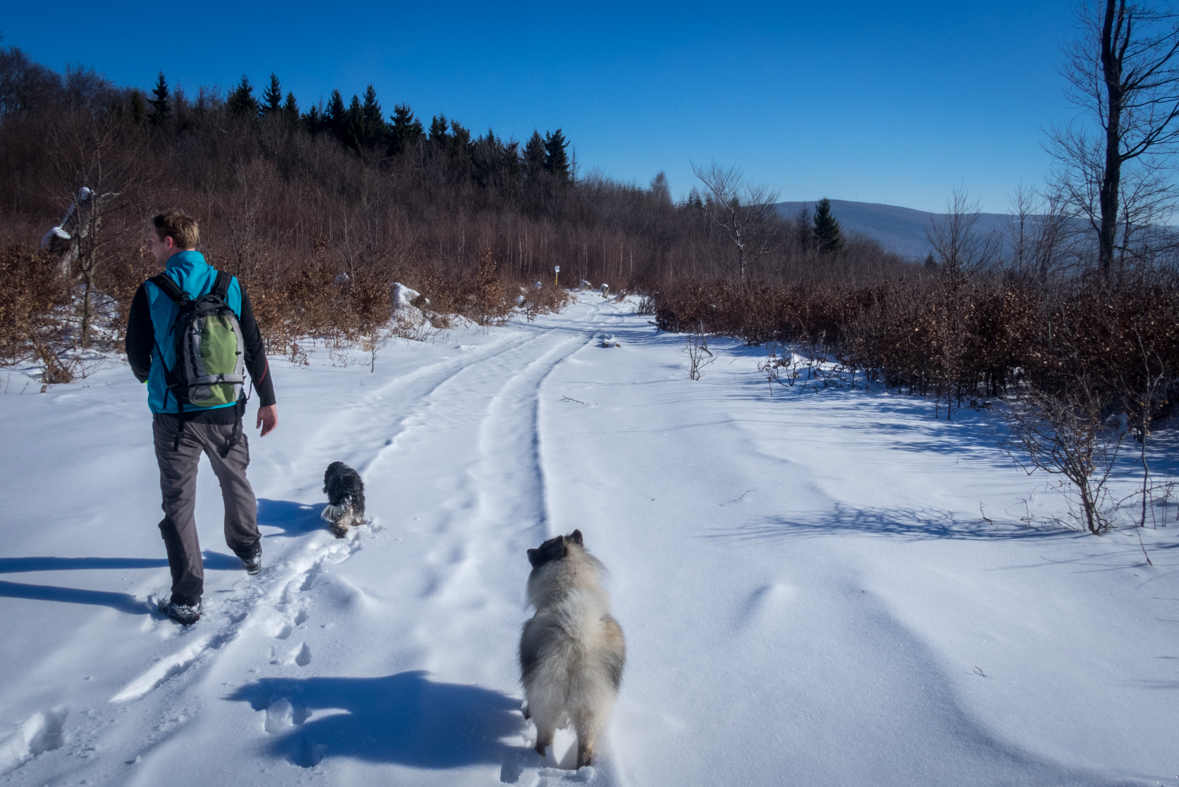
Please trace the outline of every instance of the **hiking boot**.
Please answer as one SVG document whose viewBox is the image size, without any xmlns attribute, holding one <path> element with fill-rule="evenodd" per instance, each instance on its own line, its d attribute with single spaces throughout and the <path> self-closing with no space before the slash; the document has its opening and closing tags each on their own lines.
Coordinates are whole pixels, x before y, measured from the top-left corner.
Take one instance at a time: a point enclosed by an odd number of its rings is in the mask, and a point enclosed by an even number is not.
<svg viewBox="0 0 1179 787">
<path fill-rule="evenodd" d="M 201 605 L 199 599 L 194 603 L 188 604 L 175 603 L 171 599 L 159 602 L 159 609 L 160 613 L 185 626 L 193 624 L 199 620 L 201 612 Z"/>
<path fill-rule="evenodd" d="M 260 547 L 257 547 L 250 556 L 242 558 L 243 563 L 246 570 L 249 575 L 257 575 L 262 569 L 262 552 Z"/>
</svg>

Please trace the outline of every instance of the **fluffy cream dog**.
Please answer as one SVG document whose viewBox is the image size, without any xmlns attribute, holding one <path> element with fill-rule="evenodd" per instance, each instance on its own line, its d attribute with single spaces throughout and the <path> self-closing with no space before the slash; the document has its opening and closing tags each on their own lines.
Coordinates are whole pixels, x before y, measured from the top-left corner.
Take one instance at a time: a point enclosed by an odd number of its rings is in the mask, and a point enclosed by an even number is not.
<svg viewBox="0 0 1179 787">
<path fill-rule="evenodd" d="M 578 740 L 577 764 L 579 768 L 591 762 L 596 737 L 606 724 L 620 685 L 625 659 L 625 643 L 621 627 L 608 611 L 609 599 L 598 580 L 605 567 L 584 548 L 582 533 L 577 531 L 545 541 L 539 548 L 527 550 L 532 570 L 527 583 L 528 601 L 537 611 L 524 625 L 518 650 L 526 702 L 525 717 L 534 719 L 537 730 L 536 750 L 541 756 L 552 742 L 555 730 L 573 724 Z"/>
</svg>

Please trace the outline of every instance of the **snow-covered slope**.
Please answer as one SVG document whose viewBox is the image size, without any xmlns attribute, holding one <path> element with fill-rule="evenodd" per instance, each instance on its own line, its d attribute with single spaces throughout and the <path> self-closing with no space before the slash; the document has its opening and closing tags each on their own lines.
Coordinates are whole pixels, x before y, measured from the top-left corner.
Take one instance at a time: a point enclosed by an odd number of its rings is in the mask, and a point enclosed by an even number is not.
<svg viewBox="0 0 1179 787">
<path fill-rule="evenodd" d="M 121 363 L 40 395 L 19 371 L 0 373 L 0 447 L 5 491 L 0 568 L 0 784 L 256 785 L 517 784 L 1090 785 L 1174 783 L 1179 772 L 1174 733 L 1179 720 L 1179 557 L 1172 528 L 1143 533 L 1154 564 L 1146 567 L 1135 533 L 1094 537 L 1023 526 L 1021 516 L 1061 514 L 1064 503 L 998 453 L 981 414 L 939 422 L 924 401 L 859 390 L 781 388 L 773 398 L 756 369 L 762 351 L 719 340 L 701 381 L 688 380 L 682 337 L 660 334 L 631 308 L 588 293 L 564 314 L 492 330 L 444 334 L 431 344 L 394 341 L 376 356 L 317 350 L 306 367 L 272 360 L 279 400 L 279 429 L 250 443 L 267 567 L 250 578 L 222 542 L 219 490 L 207 465 L 199 478 L 198 515 L 207 568 L 204 618 L 185 630 L 152 611 L 170 583 L 159 530 L 158 484 L 144 391 Z M 535 732 L 521 714 L 515 650 L 525 610 L 526 549 L 577 527 L 609 570 L 614 612 L 627 636 L 629 660 L 617 706 L 594 767 L 577 772 L 558 769 L 572 736 L 558 736 L 558 754 L 543 760 L 529 750 Z M 319 518 L 323 470 L 333 460 L 345 460 L 364 475 L 372 525 L 335 540 Z"/>
</svg>

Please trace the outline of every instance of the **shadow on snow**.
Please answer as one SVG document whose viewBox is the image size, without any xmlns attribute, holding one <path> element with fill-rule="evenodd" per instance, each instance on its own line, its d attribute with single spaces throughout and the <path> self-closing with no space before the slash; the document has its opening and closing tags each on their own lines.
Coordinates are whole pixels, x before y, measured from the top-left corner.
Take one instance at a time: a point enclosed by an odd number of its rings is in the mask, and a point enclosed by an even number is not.
<svg viewBox="0 0 1179 787">
<path fill-rule="evenodd" d="M 258 505 L 258 526 L 263 527 L 274 527 L 284 531 L 280 534 L 271 534 L 267 537 L 294 537 L 326 527 L 320 516 L 322 510 L 326 507 L 327 503 L 308 504 L 291 501 L 260 498 L 256 501 Z"/>
<path fill-rule="evenodd" d="M 227 699 L 248 702 L 255 711 L 264 711 L 285 698 L 293 708 L 293 725 L 266 746 L 272 755 L 304 767 L 313 767 L 325 757 L 343 757 L 429 769 L 447 769 L 479 764 L 500 764 L 516 756 L 521 748 L 507 745 L 501 739 L 522 733 L 527 725 L 519 711 L 521 700 L 482 687 L 431 682 L 424 671 L 410 671 L 378 678 L 320 678 L 298 679 L 267 678 L 241 688 Z"/>
<path fill-rule="evenodd" d="M 1078 532 L 1062 527 L 1031 527 L 1016 523 L 957 518 L 953 512 L 934 508 L 911 509 L 895 508 L 879 508 L 859 509 L 837 504 L 830 512 L 808 518 L 793 519 L 782 516 L 767 516 L 738 527 L 704 533 L 703 538 L 721 541 L 758 542 L 777 541 L 853 533 L 920 540 L 940 539 L 979 540 L 1044 539 L 1064 536 L 1077 536 Z"/>
<path fill-rule="evenodd" d="M 128 614 L 151 614 L 154 610 L 147 602 L 139 600 L 129 594 L 71 588 L 47 585 L 37 585 L 0 581 L 0 597 L 60 602 L 90 605 L 107 606 Z"/>
<path fill-rule="evenodd" d="M 0 558 L 0 574 L 26 572 L 121 569 L 126 570 L 168 567 L 167 559 L 80 557 L 69 558 L 46 556 L 31 556 L 25 557 Z M 203 555 L 204 568 L 212 570 L 233 570 L 242 568 L 240 559 L 222 553 L 205 551 Z"/>
<path fill-rule="evenodd" d="M 0 581 L 0 598 L 14 598 L 109 607 L 128 614 L 153 614 L 156 606 L 131 594 L 79 588 Z M 45 556 L 0 558 L 0 574 L 23 572 L 156 569 L 169 566 L 166 559 L 82 557 L 72 558 Z M 204 566 L 210 570 L 241 570 L 241 559 L 220 553 L 207 551 L 202 553 Z"/>
</svg>

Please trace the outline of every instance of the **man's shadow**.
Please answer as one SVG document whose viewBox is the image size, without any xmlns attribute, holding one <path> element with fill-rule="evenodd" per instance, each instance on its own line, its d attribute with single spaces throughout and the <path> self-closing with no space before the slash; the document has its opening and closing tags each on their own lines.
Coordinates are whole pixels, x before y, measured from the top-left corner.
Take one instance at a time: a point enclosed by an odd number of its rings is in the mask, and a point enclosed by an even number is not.
<svg viewBox="0 0 1179 787">
<path fill-rule="evenodd" d="M 283 532 L 269 535 L 268 537 L 293 537 L 322 528 L 326 528 L 326 524 L 319 518 L 327 503 L 306 504 L 289 501 L 258 498 L 257 520 L 260 527 L 277 527 Z"/>
<path fill-rule="evenodd" d="M 276 737 L 265 746 L 273 756 L 310 768 L 326 757 L 342 757 L 428 769 L 445 769 L 480 764 L 502 764 L 516 761 L 522 749 L 505 744 L 502 739 L 523 733 L 527 726 L 520 711 L 521 701 L 505 694 L 480 687 L 428 681 L 425 671 L 411 671 L 378 678 L 355 678 L 263 679 L 238 689 L 229 699 L 248 702 L 254 710 L 266 712 L 265 729 Z"/>
<path fill-rule="evenodd" d="M 127 614 L 153 614 L 156 608 L 154 604 L 138 599 L 132 594 L 54 585 L 13 582 L 0 580 L 0 597 L 108 607 Z M 156 569 L 169 566 L 166 559 L 88 557 L 70 558 L 47 556 L 30 556 L 26 557 L 0 558 L 0 574 L 19 573 L 39 573 L 57 571 Z M 240 559 L 215 552 L 205 551 L 202 556 L 206 570 L 240 570 L 242 566 Z"/>
</svg>

